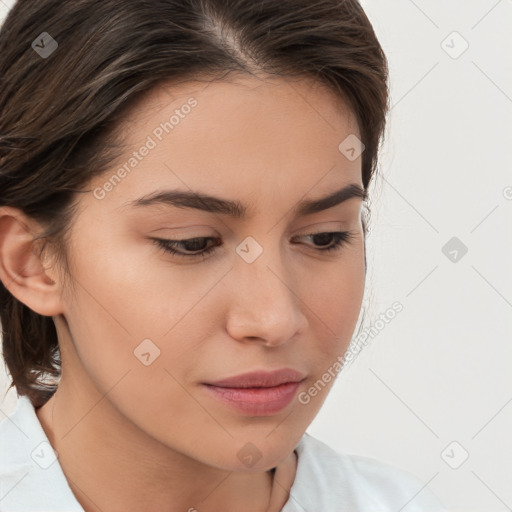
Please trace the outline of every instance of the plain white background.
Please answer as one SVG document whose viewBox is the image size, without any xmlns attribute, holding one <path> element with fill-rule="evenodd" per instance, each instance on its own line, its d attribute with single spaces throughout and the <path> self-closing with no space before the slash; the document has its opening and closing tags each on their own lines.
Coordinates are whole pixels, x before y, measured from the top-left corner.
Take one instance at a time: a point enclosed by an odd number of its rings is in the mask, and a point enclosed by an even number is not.
<svg viewBox="0 0 512 512">
<path fill-rule="evenodd" d="M 342 371 L 324 405 L 308 431 L 337 450 L 378 458 L 410 471 L 423 480 L 453 512 L 500 512 L 512 509 L 512 438 L 511 334 L 512 330 L 512 176 L 510 164 L 512 136 L 512 40 L 509 35 L 512 18 L 512 0 L 367 0 L 361 1 L 390 62 L 392 106 L 372 204 L 372 223 L 368 243 L 369 272 L 365 297 L 366 316 L 363 325 L 378 332 L 352 363 Z M 12 390 L 3 398 L 8 382 L 2 366 L 0 373 L 1 396 L 0 419 L 14 409 L 17 395 Z M 384 326 L 376 321 L 397 301 L 404 307 Z M 0 0 L 0 20 L 14 2 Z"/>
</svg>

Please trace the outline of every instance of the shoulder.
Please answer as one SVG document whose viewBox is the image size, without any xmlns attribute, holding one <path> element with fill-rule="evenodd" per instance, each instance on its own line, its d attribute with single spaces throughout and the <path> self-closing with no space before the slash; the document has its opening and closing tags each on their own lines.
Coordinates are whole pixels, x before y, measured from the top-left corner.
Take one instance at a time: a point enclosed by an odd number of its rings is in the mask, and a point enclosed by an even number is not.
<svg viewBox="0 0 512 512">
<path fill-rule="evenodd" d="M 33 426 L 26 420 L 30 420 L 30 409 L 32 405 L 27 396 L 21 396 L 18 400 L 14 411 L 0 420 L 0 452 L 2 456 L 0 460 L 0 473 L 14 466 L 26 465 L 28 462 L 25 449 L 25 441 L 28 437 Z"/>
<path fill-rule="evenodd" d="M 0 421 L 0 486 L 1 508 L 2 512 L 46 512 L 50 510 L 54 512 L 83 512 L 83 509 L 76 500 L 68 484 L 57 458 L 58 454 L 54 451 L 40 423 L 33 405 L 27 396 L 22 395 L 18 399 L 15 410 Z"/>
<path fill-rule="evenodd" d="M 448 512 L 424 482 L 406 471 L 374 458 L 358 455 L 338 452 L 323 442 L 306 433 L 299 443 L 296 449 L 298 460 L 296 477 L 290 493 L 290 499 L 282 512 L 293 512 L 304 509 L 340 510 L 345 509 L 354 512 L 397 512 Z"/>
</svg>

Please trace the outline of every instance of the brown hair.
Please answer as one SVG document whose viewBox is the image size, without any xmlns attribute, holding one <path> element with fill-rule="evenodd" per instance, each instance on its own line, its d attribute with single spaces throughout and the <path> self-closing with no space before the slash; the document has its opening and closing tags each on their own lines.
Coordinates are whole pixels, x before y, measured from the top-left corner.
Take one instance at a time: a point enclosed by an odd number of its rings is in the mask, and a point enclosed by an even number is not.
<svg viewBox="0 0 512 512">
<path fill-rule="evenodd" d="M 90 180 L 108 170 L 110 164 L 122 154 L 123 143 L 116 129 L 123 113 L 144 93 L 162 82 L 174 82 L 207 77 L 212 81 L 228 74 L 261 72 L 281 76 L 309 76 L 326 84 L 349 105 L 357 119 L 365 149 L 362 155 L 362 181 L 366 191 L 376 169 L 379 143 L 383 138 L 389 98 L 387 61 L 370 22 L 357 0 L 75 0 L 18 0 L 8 14 L 0 31 L 0 205 L 16 207 L 45 227 L 43 232 L 33 238 L 42 242 L 41 252 L 50 242 L 64 268 L 68 269 L 66 253 L 68 232 L 75 212 L 76 199 Z M 52 317 L 38 315 L 11 295 L 0 280 L 0 314 L 3 338 L 3 355 L 18 395 L 28 395 L 35 407 L 44 404 L 56 389 L 61 366 L 57 334 Z M 40 53 L 44 48 L 55 50 L 44 57 Z"/>
</svg>

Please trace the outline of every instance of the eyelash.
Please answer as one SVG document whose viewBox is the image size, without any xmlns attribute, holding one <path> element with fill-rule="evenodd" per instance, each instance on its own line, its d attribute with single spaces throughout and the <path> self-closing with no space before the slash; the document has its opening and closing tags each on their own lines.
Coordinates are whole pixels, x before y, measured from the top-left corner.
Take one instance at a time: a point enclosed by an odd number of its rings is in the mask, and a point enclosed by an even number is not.
<svg viewBox="0 0 512 512">
<path fill-rule="evenodd" d="M 152 238 L 156 245 L 166 253 L 170 253 L 177 256 L 185 258 L 205 258 L 220 244 L 216 244 L 202 251 L 191 254 L 183 254 L 172 247 L 180 243 L 193 242 L 199 240 L 215 239 L 212 237 L 195 237 L 195 238 L 180 240 L 175 240 Z M 334 244 L 326 248 L 318 248 L 317 251 L 323 253 L 336 252 L 341 250 L 346 244 L 350 243 L 355 234 L 350 231 L 344 231 L 342 232 L 320 232 L 304 235 L 301 237 L 311 237 L 319 235 L 330 235 L 334 236 Z"/>
</svg>

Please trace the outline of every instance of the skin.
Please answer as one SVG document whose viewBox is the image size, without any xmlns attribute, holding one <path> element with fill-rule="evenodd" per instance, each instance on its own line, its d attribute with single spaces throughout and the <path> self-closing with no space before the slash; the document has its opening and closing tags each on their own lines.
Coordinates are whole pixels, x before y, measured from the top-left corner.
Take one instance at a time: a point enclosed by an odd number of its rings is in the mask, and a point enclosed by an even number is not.
<svg viewBox="0 0 512 512">
<path fill-rule="evenodd" d="M 334 380 L 305 406 L 296 399 L 281 412 L 268 416 L 249 416 L 213 399 L 200 384 L 256 370 L 295 368 L 307 376 L 297 393 L 309 389 L 348 347 L 360 312 L 365 280 L 361 198 L 352 198 L 332 208 L 298 219 L 290 211 L 302 198 L 318 199 L 349 183 L 361 184 L 361 157 L 349 162 L 337 147 L 350 134 L 360 135 L 354 115 L 330 90 L 310 80 L 238 78 L 209 84 L 193 82 L 157 87 L 136 104 L 125 124 L 131 147 L 121 164 L 144 143 L 154 129 L 192 96 L 199 102 L 128 175 L 100 200 L 91 191 L 100 186 L 119 168 L 90 182 L 90 192 L 79 196 L 79 212 L 73 220 L 69 253 L 74 289 L 62 280 L 62 270 L 47 257 L 39 258 L 31 248 L 31 234 L 41 227 L 12 207 L 0 209 L 0 276 L 14 296 L 40 314 L 54 317 L 62 356 L 62 377 L 56 394 L 36 412 L 77 499 L 87 511 L 237 511 L 258 512 L 282 509 L 295 476 L 297 461 L 294 448 L 318 412 Z M 194 210 L 161 205 L 140 209 L 124 207 L 126 203 L 154 191 L 169 188 L 195 191 L 239 201 L 250 209 L 246 220 Z M 164 253 L 148 236 L 172 239 L 215 237 L 223 243 L 204 259 L 185 258 Z M 351 230 L 355 236 L 339 250 L 323 254 L 317 248 L 333 243 L 306 236 L 310 233 Z M 249 235 L 264 249 L 260 256 L 249 265 L 234 250 Z M 146 337 L 159 347 L 160 355 L 147 367 L 133 353 Z M 249 469 L 236 455 L 249 442 L 256 446 L 262 457 Z M 190 247 L 178 246 L 182 252 L 193 251 Z"/>
</svg>

